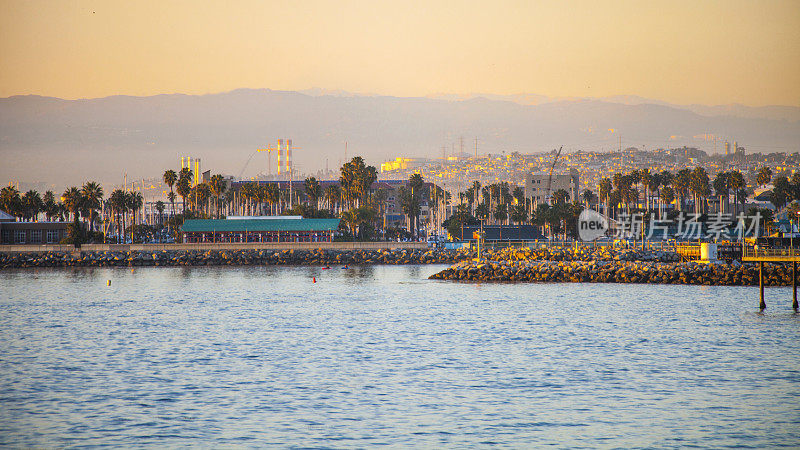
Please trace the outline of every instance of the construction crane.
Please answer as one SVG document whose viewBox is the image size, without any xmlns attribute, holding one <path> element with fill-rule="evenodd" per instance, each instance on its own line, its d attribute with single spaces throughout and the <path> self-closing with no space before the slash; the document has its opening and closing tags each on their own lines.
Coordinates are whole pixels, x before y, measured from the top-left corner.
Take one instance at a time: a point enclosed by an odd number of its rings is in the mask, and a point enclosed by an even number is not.
<svg viewBox="0 0 800 450">
<path fill-rule="evenodd" d="M 549 174 L 547 186 L 547 193 L 546 197 L 550 202 L 551 200 L 551 188 L 553 172 L 555 166 L 557 162 L 561 152 L 563 148 L 563 146 L 561 146 L 557 152 L 556 154 L 553 162 L 550 169 Z"/>
<path fill-rule="evenodd" d="M 271 175 L 271 153 L 276 150 L 278 150 L 278 148 L 273 147 L 269 146 L 269 147 L 261 149 L 257 149 L 256 152 L 264 152 L 264 151 L 268 152 L 268 175 Z"/>
</svg>

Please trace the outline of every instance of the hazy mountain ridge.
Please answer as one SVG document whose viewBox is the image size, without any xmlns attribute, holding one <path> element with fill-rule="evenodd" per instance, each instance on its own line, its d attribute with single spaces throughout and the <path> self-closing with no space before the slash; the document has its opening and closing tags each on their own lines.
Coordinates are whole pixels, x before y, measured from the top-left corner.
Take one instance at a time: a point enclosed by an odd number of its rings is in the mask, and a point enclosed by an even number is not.
<svg viewBox="0 0 800 450">
<path fill-rule="evenodd" d="M 148 97 L 116 96 L 94 99 L 68 100 L 37 96 L 18 96 L 0 99 L 0 150 L 8 163 L 0 167 L 0 179 L 46 180 L 95 179 L 119 179 L 124 171 L 133 177 L 158 176 L 166 167 L 175 167 L 178 154 L 202 157 L 204 167 L 237 176 L 252 151 L 284 137 L 293 139 L 298 149 L 293 157 L 302 171 L 311 172 L 326 167 L 337 167 L 344 155 L 344 142 L 348 142 L 348 157 L 361 153 L 372 164 L 399 156 L 440 157 L 443 144 L 450 154 L 453 144 L 463 135 L 467 152 L 473 153 L 473 137 L 479 137 L 479 152 L 519 151 L 524 152 L 544 151 L 562 145 L 569 150 L 608 150 L 616 148 L 621 134 L 623 146 L 668 146 L 695 145 L 710 151 L 714 145 L 694 136 L 712 134 L 737 140 L 751 151 L 796 151 L 800 136 L 799 123 L 781 120 L 727 116 L 709 117 L 667 105 L 646 103 L 632 104 L 595 100 L 563 100 L 531 105 L 479 96 L 458 101 L 419 97 L 414 98 L 352 95 L 345 93 L 310 95 L 298 92 L 261 89 L 240 89 L 225 93 L 201 95 L 166 94 Z M 266 171 L 266 157 L 263 153 L 248 166 L 245 176 Z"/>
<path fill-rule="evenodd" d="M 690 111 L 700 115 L 711 117 L 718 116 L 730 116 L 746 118 L 758 118 L 796 122 L 800 121 L 800 107 L 780 105 L 771 105 L 754 107 L 740 104 L 712 105 L 692 104 L 686 105 L 670 103 L 660 100 L 646 98 L 634 95 L 621 95 L 602 97 L 553 97 L 529 93 L 505 95 L 478 93 L 470 94 L 434 94 L 427 97 L 431 98 L 454 101 L 460 101 L 478 98 L 486 98 L 491 100 L 506 101 L 532 106 L 563 101 L 599 101 L 618 104 L 631 105 L 652 104 Z"/>
</svg>

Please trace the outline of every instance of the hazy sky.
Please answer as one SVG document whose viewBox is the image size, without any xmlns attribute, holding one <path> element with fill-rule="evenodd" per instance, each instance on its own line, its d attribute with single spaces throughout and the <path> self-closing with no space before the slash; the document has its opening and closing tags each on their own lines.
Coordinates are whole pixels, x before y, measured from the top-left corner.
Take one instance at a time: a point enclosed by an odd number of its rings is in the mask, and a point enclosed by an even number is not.
<svg viewBox="0 0 800 450">
<path fill-rule="evenodd" d="M 209 93 L 245 87 L 296 90 L 315 87 L 402 96 L 420 96 L 436 93 L 535 93 L 553 96 L 598 96 L 633 94 L 680 103 L 723 104 L 727 103 L 800 105 L 800 1 L 584 1 L 526 2 L 494 1 L 456 2 L 302 1 L 51 1 L 2 1 L 0 8 L 0 95 L 38 94 L 70 98 L 97 97 L 116 94 Z"/>
</svg>

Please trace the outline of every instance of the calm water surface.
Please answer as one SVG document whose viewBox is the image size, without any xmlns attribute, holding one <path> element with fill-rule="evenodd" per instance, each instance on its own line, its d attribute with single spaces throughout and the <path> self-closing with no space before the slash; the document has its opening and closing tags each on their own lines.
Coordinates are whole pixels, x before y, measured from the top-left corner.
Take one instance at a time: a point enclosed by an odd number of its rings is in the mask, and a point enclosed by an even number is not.
<svg viewBox="0 0 800 450">
<path fill-rule="evenodd" d="M 595 284 L 463 284 L 425 279 L 442 266 L 379 266 L 342 269 L 249 267 L 32 270 L 0 272 L 0 444 L 12 447 L 90 445 L 135 446 L 212 446 L 364 447 L 382 444 L 428 448 L 492 445 L 518 448 L 551 445 L 569 447 L 800 447 L 800 318 L 790 310 L 791 288 L 768 289 L 766 313 L 757 313 L 758 288 Z"/>
</svg>

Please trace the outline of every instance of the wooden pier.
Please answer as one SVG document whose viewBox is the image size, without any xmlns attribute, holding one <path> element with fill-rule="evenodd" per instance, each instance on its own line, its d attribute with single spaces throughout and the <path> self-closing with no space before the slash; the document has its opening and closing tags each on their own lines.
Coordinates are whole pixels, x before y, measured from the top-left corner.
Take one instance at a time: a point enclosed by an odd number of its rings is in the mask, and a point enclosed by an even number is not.
<svg viewBox="0 0 800 450">
<path fill-rule="evenodd" d="M 765 262 L 792 263 L 792 278 L 793 296 L 792 307 L 796 312 L 798 311 L 797 288 L 797 264 L 800 259 L 800 249 L 790 248 L 761 248 L 758 246 L 747 246 L 743 248 L 742 259 L 743 262 L 759 262 L 759 282 L 760 300 L 759 307 L 761 311 L 766 308 L 764 297 L 764 283 L 763 272 Z"/>
</svg>

